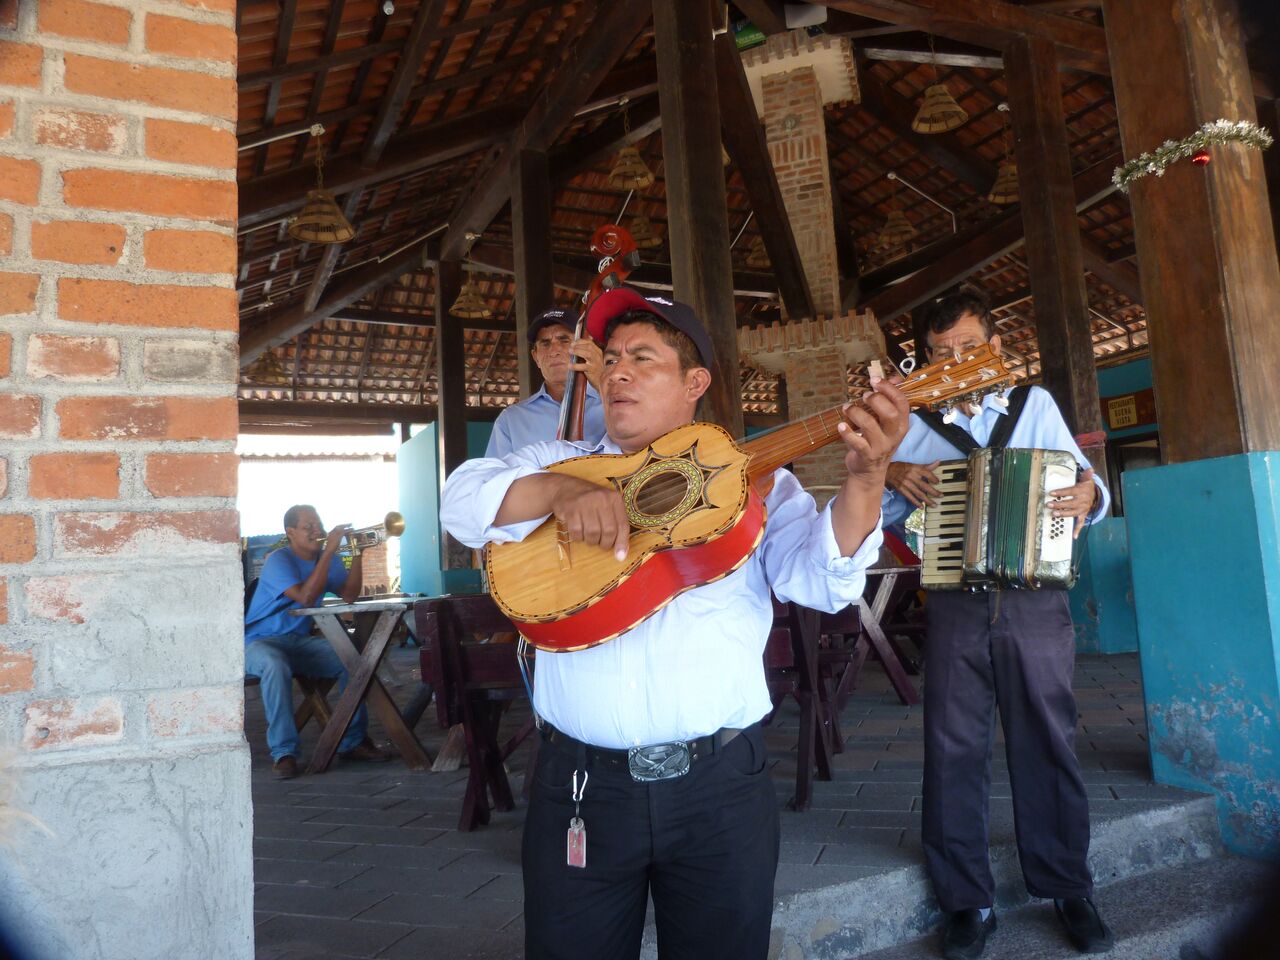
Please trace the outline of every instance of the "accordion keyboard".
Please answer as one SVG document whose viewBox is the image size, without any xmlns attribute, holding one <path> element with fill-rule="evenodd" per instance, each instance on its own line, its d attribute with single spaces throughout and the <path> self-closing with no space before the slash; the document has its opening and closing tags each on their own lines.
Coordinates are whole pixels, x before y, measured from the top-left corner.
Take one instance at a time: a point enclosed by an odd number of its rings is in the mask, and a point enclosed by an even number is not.
<svg viewBox="0 0 1280 960">
<path fill-rule="evenodd" d="M 967 505 L 968 465 L 966 459 L 941 462 L 934 472 L 939 478 L 937 503 L 925 509 L 923 547 L 921 571 L 921 586 L 926 589 L 958 589 L 962 587 L 964 575 L 964 545 Z"/>
</svg>

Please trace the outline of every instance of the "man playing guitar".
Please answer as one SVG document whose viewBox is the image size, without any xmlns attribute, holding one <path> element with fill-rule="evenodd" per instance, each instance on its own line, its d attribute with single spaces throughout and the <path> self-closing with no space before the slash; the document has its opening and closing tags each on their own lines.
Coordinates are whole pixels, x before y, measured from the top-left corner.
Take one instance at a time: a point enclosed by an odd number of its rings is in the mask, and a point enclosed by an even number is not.
<svg viewBox="0 0 1280 960">
<path fill-rule="evenodd" d="M 897 388 L 881 380 L 860 406 L 847 406 L 839 429 L 848 473 L 836 498 L 821 512 L 791 473 L 778 469 L 766 501 L 769 516 L 760 543 L 743 565 L 721 579 L 687 590 L 635 627 L 591 649 L 540 656 L 534 702 L 544 735 L 526 821 L 523 854 L 527 957 L 532 958 L 637 958 L 649 894 L 653 896 L 661 954 L 689 958 L 762 958 L 767 956 L 779 844 L 778 810 L 759 721 L 771 708 L 761 659 L 773 618 L 771 596 L 832 612 L 858 599 L 881 542 L 879 504 L 888 462 L 908 426 L 907 402 Z M 576 550 L 599 549 L 625 559 L 631 527 L 618 491 L 543 468 L 570 457 L 637 452 L 693 418 L 696 404 L 711 383 L 711 341 L 690 307 L 619 287 L 601 294 L 587 311 L 587 329 L 606 344 L 602 395 L 607 433 L 599 444 L 536 443 L 498 459 L 469 460 L 451 475 L 443 491 L 441 522 L 454 537 L 473 547 L 522 539 L 552 515 Z"/>
</svg>

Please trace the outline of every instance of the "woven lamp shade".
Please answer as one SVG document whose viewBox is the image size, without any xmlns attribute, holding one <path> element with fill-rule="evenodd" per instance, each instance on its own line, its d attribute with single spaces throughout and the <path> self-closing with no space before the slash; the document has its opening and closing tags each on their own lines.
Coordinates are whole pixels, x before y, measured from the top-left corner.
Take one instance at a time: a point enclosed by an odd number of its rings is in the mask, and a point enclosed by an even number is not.
<svg viewBox="0 0 1280 960">
<path fill-rule="evenodd" d="M 464 319 L 485 319 L 490 318 L 492 314 L 475 284 L 474 279 L 469 276 L 460 291 L 458 298 L 449 310 L 451 315 Z"/>
<path fill-rule="evenodd" d="M 768 270 L 771 265 L 762 237 L 757 236 L 748 252 L 745 263 L 751 270 Z"/>
<path fill-rule="evenodd" d="M 636 148 L 632 146 L 625 146 L 620 150 L 614 166 L 609 176 L 610 183 L 620 188 L 633 190 L 648 187 L 654 183 L 654 177 Z"/>
<path fill-rule="evenodd" d="M 1019 190 L 1016 163 L 1012 161 L 1004 161 L 999 165 L 997 177 L 987 197 L 990 202 L 1001 205 L 1013 204 L 1019 202 Z"/>
<path fill-rule="evenodd" d="M 647 216 L 640 214 L 630 220 L 629 231 L 638 249 L 654 249 L 662 246 L 662 239 L 654 234 L 651 222 Z"/>
<path fill-rule="evenodd" d="M 305 204 L 296 218 L 289 224 L 288 232 L 291 237 L 299 241 L 309 243 L 343 243 L 352 239 L 356 232 L 337 204 L 332 194 L 325 190 L 317 189 L 308 192 Z"/>
<path fill-rule="evenodd" d="M 969 114 L 955 101 L 944 84 L 934 84 L 926 88 L 923 101 L 911 125 L 913 130 L 920 133 L 933 134 L 951 131 L 964 124 Z"/>
<path fill-rule="evenodd" d="M 900 247 L 915 237 L 919 233 L 906 217 L 904 212 L 899 209 L 892 209 L 889 214 L 885 225 L 877 239 L 876 247 L 882 249 L 888 249 Z"/>
<path fill-rule="evenodd" d="M 250 382 L 264 385 L 277 386 L 287 384 L 291 382 L 289 377 L 286 373 L 280 360 L 274 352 L 268 351 L 259 356 L 245 371 L 245 379 Z"/>
</svg>

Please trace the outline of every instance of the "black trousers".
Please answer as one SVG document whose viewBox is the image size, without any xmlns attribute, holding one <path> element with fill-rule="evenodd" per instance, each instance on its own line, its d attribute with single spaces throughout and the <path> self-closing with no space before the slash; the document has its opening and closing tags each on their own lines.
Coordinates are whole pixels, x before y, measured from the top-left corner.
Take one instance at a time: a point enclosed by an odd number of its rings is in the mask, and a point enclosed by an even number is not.
<svg viewBox="0 0 1280 960">
<path fill-rule="evenodd" d="M 572 746 L 542 740 L 523 838 L 524 914 L 527 960 L 629 960 L 639 955 L 648 895 L 653 894 L 660 957 L 664 960 L 763 960 L 767 957 L 779 847 L 778 803 L 767 767 L 762 731 L 756 723 L 711 755 L 694 763 L 683 777 L 651 783 L 635 783 L 625 769 L 587 763 L 589 775 L 579 810 L 587 836 L 585 869 L 566 865 L 566 836 L 575 807 L 571 797 L 574 770 L 582 783 L 580 752 Z"/>
<path fill-rule="evenodd" d="M 1088 801 L 1074 748 L 1077 711 L 1072 686 L 1075 652 L 1074 635 L 1065 590 L 983 592 L 936 591 L 929 593 L 924 702 L 925 753 L 922 838 L 928 871 L 938 900 L 945 911 L 992 906 L 995 892 L 988 856 L 988 818 L 991 756 L 996 705 L 1001 718 L 1012 791 L 1018 854 L 1028 890 L 1035 897 L 1060 898 L 1092 895 L 1092 880 L 1086 861 L 1089 843 Z"/>
</svg>

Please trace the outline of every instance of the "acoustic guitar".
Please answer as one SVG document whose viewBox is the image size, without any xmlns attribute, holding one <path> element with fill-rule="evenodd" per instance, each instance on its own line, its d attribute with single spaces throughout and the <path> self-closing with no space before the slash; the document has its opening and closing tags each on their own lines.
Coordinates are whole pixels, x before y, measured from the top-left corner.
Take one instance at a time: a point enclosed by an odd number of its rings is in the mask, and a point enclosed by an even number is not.
<svg viewBox="0 0 1280 960">
<path fill-rule="evenodd" d="M 537 649 L 555 652 L 580 650 L 603 643 L 637 626 L 684 591 L 722 578 L 742 566 L 760 542 L 766 523 L 765 502 L 777 469 L 837 439 L 841 405 L 740 442 L 715 424 L 693 423 L 671 430 L 643 450 L 628 454 L 598 454 L 564 460 L 546 468 L 616 489 L 622 496 L 631 527 L 628 556 L 619 562 L 610 549 L 571 541 L 553 516 L 522 541 L 488 545 L 486 567 L 490 592 L 502 610 Z M 915 371 L 899 386 L 914 410 L 975 401 L 1011 382 L 1012 376 L 987 344 Z"/>
</svg>

